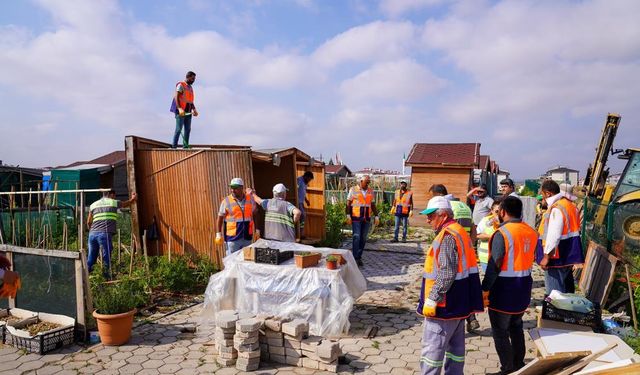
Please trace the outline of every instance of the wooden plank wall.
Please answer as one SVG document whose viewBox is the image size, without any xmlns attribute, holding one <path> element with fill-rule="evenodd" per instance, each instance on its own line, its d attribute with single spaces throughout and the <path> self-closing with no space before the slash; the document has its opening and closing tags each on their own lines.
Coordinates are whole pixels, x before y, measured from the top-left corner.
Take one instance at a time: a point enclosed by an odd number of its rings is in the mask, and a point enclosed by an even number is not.
<svg viewBox="0 0 640 375">
<path fill-rule="evenodd" d="M 325 187 L 325 169 L 324 165 L 316 165 L 310 166 L 305 162 L 298 162 L 297 169 L 297 177 L 302 176 L 308 170 L 312 172 L 314 176 L 307 188 L 307 197 L 309 200 L 310 206 L 306 208 L 307 219 L 305 223 L 305 235 L 308 239 L 321 240 L 325 238 L 326 222 L 325 199 L 324 191 Z"/>
<path fill-rule="evenodd" d="M 418 213 L 426 207 L 428 201 L 431 196 L 428 190 L 433 184 L 444 184 L 449 193 L 464 201 L 471 184 L 473 169 L 451 168 L 431 168 L 413 167 L 411 178 L 411 190 L 413 191 L 414 209 L 414 217 L 410 219 L 411 225 L 426 226 L 426 218 Z"/>
<path fill-rule="evenodd" d="M 270 162 L 267 162 L 255 159 L 252 159 L 254 188 L 258 196 L 264 199 L 269 199 L 273 198 L 273 187 L 279 183 L 283 183 L 289 190 L 287 194 L 287 200 L 296 206 L 295 181 L 295 176 L 293 172 L 294 168 L 294 155 L 292 154 L 281 158 L 279 167 Z M 256 228 L 260 230 L 263 235 L 264 231 L 264 220 L 265 212 L 260 206 L 256 215 L 255 222 Z"/>
<path fill-rule="evenodd" d="M 191 149 L 185 150 L 155 149 L 139 150 L 135 151 L 135 176 L 138 199 L 137 206 L 140 231 L 150 228 L 155 216 L 159 237 L 158 241 L 148 241 L 149 254 L 162 255 L 168 254 L 170 244 L 172 254 L 195 253 L 209 257 L 217 264 L 221 265 L 225 249 L 212 243 L 216 232 L 215 224 L 220 203 L 224 197 L 230 193 L 228 185 L 230 180 L 235 177 L 240 177 L 248 184 L 253 185 L 250 148 L 237 149 Z M 168 236 L 171 227 L 171 237 Z"/>
</svg>

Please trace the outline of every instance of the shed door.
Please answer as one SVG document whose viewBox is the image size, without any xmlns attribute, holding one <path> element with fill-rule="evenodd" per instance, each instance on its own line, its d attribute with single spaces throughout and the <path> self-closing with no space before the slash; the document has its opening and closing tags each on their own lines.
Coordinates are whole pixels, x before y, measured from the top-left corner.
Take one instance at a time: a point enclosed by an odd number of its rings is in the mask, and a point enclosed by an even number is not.
<svg viewBox="0 0 640 375">
<path fill-rule="evenodd" d="M 307 187 L 307 197 L 311 206 L 305 207 L 306 215 L 304 234 L 306 238 L 304 242 L 312 242 L 319 241 L 325 238 L 325 223 L 326 219 L 324 189 L 325 175 L 324 166 L 310 166 L 306 163 L 301 163 L 296 165 L 297 177 L 302 176 L 307 169 L 314 174 L 314 178 Z"/>
</svg>

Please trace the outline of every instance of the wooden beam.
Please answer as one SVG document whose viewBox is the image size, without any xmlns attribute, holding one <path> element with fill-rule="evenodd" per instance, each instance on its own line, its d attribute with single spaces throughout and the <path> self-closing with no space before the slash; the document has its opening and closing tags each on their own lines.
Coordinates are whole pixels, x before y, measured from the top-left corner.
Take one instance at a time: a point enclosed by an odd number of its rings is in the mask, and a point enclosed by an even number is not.
<svg viewBox="0 0 640 375">
<path fill-rule="evenodd" d="M 44 249 L 38 249 L 22 247 L 10 245 L 0 245 L 0 251 L 11 253 L 16 253 L 56 257 L 61 258 L 80 259 L 80 253 L 75 251 L 52 250 Z"/>
</svg>

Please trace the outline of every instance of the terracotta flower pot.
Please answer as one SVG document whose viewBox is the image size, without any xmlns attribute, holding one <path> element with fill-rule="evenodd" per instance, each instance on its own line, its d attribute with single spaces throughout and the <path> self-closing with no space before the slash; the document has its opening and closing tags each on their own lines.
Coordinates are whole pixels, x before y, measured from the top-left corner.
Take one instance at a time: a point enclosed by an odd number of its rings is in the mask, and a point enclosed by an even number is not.
<svg viewBox="0 0 640 375">
<path fill-rule="evenodd" d="M 311 253 L 313 254 L 303 255 L 295 254 L 295 257 L 294 255 L 296 266 L 299 268 L 305 268 L 312 267 L 317 265 L 321 257 L 321 253 Z"/>
<path fill-rule="evenodd" d="M 96 319 L 101 342 L 107 346 L 116 346 L 124 344 L 128 341 L 131 335 L 133 318 L 137 310 L 133 309 L 131 311 L 119 314 L 109 315 L 100 314 L 94 311 L 92 315 Z"/>
<path fill-rule="evenodd" d="M 343 265 L 347 263 L 346 259 L 340 254 L 338 253 L 334 253 L 330 255 L 332 255 L 338 258 L 338 263 L 341 265 Z"/>
<path fill-rule="evenodd" d="M 335 270 L 339 267 L 337 267 L 338 262 L 336 261 L 327 261 L 326 264 L 327 269 L 331 270 Z"/>
</svg>

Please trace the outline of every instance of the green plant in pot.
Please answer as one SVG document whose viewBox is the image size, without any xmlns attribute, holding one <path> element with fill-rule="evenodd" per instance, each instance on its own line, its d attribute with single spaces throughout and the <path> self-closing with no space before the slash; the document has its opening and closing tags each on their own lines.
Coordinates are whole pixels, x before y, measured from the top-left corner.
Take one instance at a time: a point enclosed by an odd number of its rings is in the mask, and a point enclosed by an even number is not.
<svg viewBox="0 0 640 375">
<path fill-rule="evenodd" d="M 326 257 L 326 261 L 327 269 L 334 270 L 338 268 L 338 263 L 340 259 L 337 256 L 333 255 L 329 255 Z"/>
<path fill-rule="evenodd" d="M 133 320 L 137 307 L 146 303 L 148 299 L 145 289 L 145 281 L 141 279 L 137 279 L 126 276 L 114 281 L 105 281 L 100 270 L 96 270 L 91 277 L 92 294 L 95 310 L 92 315 L 96 319 L 101 340 L 104 345 L 111 345 L 115 346 L 124 344 L 130 339 Z"/>
</svg>

